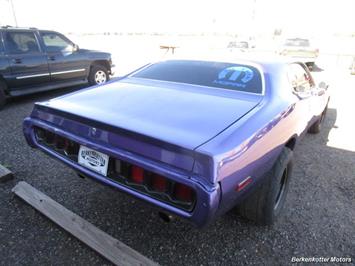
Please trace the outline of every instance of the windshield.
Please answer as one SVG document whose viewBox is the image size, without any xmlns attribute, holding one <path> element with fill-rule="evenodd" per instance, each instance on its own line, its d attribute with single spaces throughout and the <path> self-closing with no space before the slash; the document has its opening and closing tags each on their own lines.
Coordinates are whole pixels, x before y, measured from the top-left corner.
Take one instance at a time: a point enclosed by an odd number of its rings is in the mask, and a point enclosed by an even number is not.
<svg viewBox="0 0 355 266">
<path fill-rule="evenodd" d="M 262 93 L 262 85 L 260 72 L 253 66 L 218 62 L 197 61 L 187 60 L 170 60 L 151 65 L 144 69 L 133 75 L 133 77 L 165 81 L 182 83 L 219 88 L 254 93 Z"/>
</svg>

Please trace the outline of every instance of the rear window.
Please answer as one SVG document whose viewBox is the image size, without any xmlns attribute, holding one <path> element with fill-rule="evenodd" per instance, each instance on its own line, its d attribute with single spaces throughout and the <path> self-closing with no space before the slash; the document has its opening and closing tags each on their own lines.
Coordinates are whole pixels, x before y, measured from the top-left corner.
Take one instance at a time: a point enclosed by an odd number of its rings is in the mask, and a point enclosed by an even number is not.
<svg viewBox="0 0 355 266">
<path fill-rule="evenodd" d="M 164 81 L 183 83 L 204 86 L 254 93 L 262 93 L 262 85 L 260 72 L 256 68 L 251 66 L 228 63 L 199 61 L 183 60 L 171 60 L 154 64 L 144 69 L 133 75 L 133 77 L 150 79 Z"/>
<path fill-rule="evenodd" d="M 34 33 L 33 32 L 23 31 L 12 31 L 8 32 L 5 32 L 4 36 L 6 47 L 10 54 L 22 54 L 37 53 L 40 51 L 38 43 Z"/>
</svg>

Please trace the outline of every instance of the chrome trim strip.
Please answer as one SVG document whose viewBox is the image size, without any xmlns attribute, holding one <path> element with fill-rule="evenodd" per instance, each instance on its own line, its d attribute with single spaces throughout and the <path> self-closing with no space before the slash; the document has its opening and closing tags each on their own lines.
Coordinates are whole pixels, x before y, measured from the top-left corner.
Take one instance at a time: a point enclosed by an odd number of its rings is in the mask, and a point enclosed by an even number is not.
<svg viewBox="0 0 355 266">
<path fill-rule="evenodd" d="M 37 77 L 48 76 L 51 74 L 47 73 L 44 73 L 40 74 L 36 74 L 32 75 L 20 76 L 16 77 L 16 79 L 21 79 L 32 78 Z"/>
<path fill-rule="evenodd" d="M 87 69 L 76 69 L 74 70 L 63 71 L 55 72 L 51 73 L 51 75 L 56 75 L 70 73 L 78 72 L 82 72 L 86 70 Z"/>
<path fill-rule="evenodd" d="M 248 181 L 252 179 L 251 176 L 249 176 L 246 178 L 238 184 L 239 187 L 243 186 L 246 182 L 250 182 Z"/>
<path fill-rule="evenodd" d="M 74 69 L 76 70 L 71 70 L 56 72 L 50 73 L 52 74 L 48 73 L 36 74 L 32 75 L 28 75 L 16 77 L 16 79 L 22 79 L 38 77 L 53 75 L 56 75 L 69 73 L 82 72 L 86 70 L 87 69 Z"/>
</svg>

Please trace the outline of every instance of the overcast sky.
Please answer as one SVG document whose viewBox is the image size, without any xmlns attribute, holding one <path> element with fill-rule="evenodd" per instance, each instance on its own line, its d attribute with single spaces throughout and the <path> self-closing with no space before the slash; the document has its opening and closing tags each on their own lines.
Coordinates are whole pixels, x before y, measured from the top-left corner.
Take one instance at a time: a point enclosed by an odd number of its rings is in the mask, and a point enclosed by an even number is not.
<svg viewBox="0 0 355 266">
<path fill-rule="evenodd" d="M 246 34 L 250 32 L 263 32 L 268 34 L 273 32 L 275 28 L 281 28 L 286 32 L 308 35 L 321 35 L 342 32 L 346 33 L 355 32 L 355 0 L 324 1 L 308 0 L 210 0 L 106 0 L 95 1 L 85 0 L 62 0 L 58 1 L 42 0 L 12 0 L 19 26 L 30 26 L 49 29 L 53 29 L 65 32 L 102 32 L 106 31 L 117 32 L 168 32 L 172 33 L 235 32 Z M 0 24 L 7 24 L 14 25 L 11 9 L 10 0 L 0 0 Z"/>
</svg>

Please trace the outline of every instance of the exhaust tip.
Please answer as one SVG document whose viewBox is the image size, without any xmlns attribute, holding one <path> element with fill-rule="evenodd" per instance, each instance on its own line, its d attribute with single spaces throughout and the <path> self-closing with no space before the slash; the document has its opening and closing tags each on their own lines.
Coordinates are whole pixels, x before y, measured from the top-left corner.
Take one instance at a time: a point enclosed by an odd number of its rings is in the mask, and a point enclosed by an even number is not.
<svg viewBox="0 0 355 266">
<path fill-rule="evenodd" d="M 167 223 L 171 222 L 172 218 L 173 219 L 172 215 L 169 215 L 163 212 L 158 212 L 159 217 L 165 222 Z"/>
</svg>

